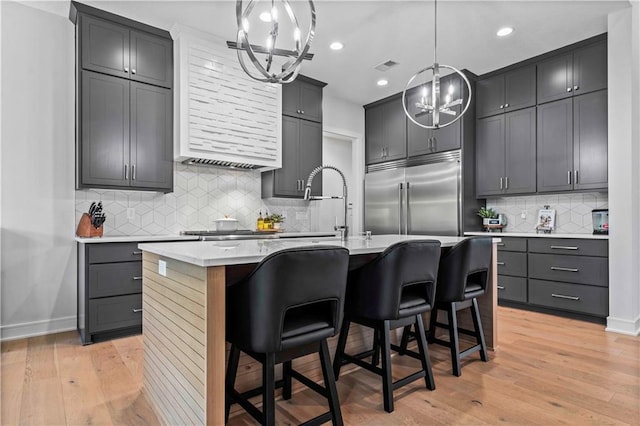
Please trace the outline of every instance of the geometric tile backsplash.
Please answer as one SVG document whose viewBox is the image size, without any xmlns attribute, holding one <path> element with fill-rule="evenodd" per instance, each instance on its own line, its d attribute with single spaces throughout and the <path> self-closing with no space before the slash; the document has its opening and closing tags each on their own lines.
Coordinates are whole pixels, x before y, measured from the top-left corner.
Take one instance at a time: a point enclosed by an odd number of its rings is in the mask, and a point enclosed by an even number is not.
<svg viewBox="0 0 640 426">
<path fill-rule="evenodd" d="M 174 161 L 174 193 L 167 193 L 97 189 L 77 190 L 75 195 L 76 205 L 76 224 L 83 213 L 87 211 L 92 201 L 102 201 L 107 220 L 104 225 L 104 235 L 110 236 L 125 235 L 155 235 L 176 234 L 184 230 L 216 229 L 214 221 L 226 215 L 238 219 L 240 229 L 255 229 L 257 216 L 261 210 L 264 216 L 266 209 L 271 213 L 286 214 L 284 228 L 289 231 L 308 231 L 312 229 L 311 220 L 314 207 L 301 200 L 271 199 L 261 200 L 261 180 L 259 171 L 236 171 L 203 166 L 186 165 Z M 131 208 L 136 211 L 131 219 L 127 217 L 127 208 Z"/>
<path fill-rule="evenodd" d="M 556 220 L 555 233 L 593 233 L 591 209 L 608 208 L 608 193 L 579 193 L 577 194 L 561 194 L 512 197 L 488 198 L 486 204 L 488 208 L 492 208 L 498 213 L 507 214 L 507 226 L 503 231 L 508 232 L 535 232 L 538 211 L 547 205 L 556 210 Z M 526 219 L 521 218 L 522 211 L 526 211 Z"/>
</svg>

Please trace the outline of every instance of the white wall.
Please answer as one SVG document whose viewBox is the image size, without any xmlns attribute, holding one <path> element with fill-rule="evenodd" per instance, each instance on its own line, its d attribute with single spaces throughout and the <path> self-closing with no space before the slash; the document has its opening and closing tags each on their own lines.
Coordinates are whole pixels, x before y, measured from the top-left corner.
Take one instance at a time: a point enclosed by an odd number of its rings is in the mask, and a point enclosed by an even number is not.
<svg viewBox="0 0 640 426">
<path fill-rule="evenodd" d="M 606 330 L 636 335 L 640 333 L 640 253 L 640 171 L 638 167 L 640 163 L 640 136 L 639 125 L 640 109 L 639 105 L 640 93 L 639 81 L 640 77 L 639 57 L 640 41 L 640 4 L 634 0 L 632 7 L 610 14 L 608 18 L 608 87 L 609 195 L 610 223 L 609 258 L 609 299 L 610 309 Z"/>
<path fill-rule="evenodd" d="M 336 167 L 344 173 L 347 184 L 348 191 L 354 190 L 356 185 L 353 176 L 352 149 L 352 141 L 340 139 L 334 137 L 326 136 L 323 139 L 322 156 L 323 154 L 323 163 Z M 318 231 L 332 231 L 336 223 L 336 218 L 338 226 L 343 224 L 344 207 L 343 200 L 324 200 L 318 203 Z M 323 194 L 331 196 L 337 195 L 341 195 L 343 191 L 343 184 L 342 180 L 338 174 L 327 170 L 322 176 L 323 180 Z M 353 219 L 352 217 L 353 209 L 348 209 L 347 225 L 353 230 Z"/>
<path fill-rule="evenodd" d="M 1 100 L 2 106 L 1 153 L 1 236 L 2 292 L 1 333 L 2 339 L 76 328 L 76 252 L 73 237 L 75 228 L 74 217 L 74 68 L 73 24 L 66 18 L 12 2 L 2 2 L 2 61 Z"/>
</svg>

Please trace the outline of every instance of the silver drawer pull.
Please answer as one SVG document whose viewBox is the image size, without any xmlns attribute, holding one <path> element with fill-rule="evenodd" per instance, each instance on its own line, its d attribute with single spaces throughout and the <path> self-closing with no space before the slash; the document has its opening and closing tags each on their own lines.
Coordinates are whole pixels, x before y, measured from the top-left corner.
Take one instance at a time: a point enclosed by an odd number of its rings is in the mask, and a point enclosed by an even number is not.
<svg viewBox="0 0 640 426">
<path fill-rule="evenodd" d="M 557 246 L 553 245 L 549 247 L 552 249 L 570 250 L 577 250 L 580 248 L 573 246 Z"/>
<path fill-rule="evenodd" d="M 496 264 L 500 266 L 504 266 L 505 264 L 505 262 L 496 262 Z"/>
<path fill-rule="evenodd" d="M 505 246 L 505 243 L 497 243 L 497 246 Z"/>
<path fill-rule="evenodd" d="M 579 269 L 577 268 L 568 268 L 551 266 L 550 269 L 556 271 L 560 271 L 575 272 L 579 272 Z"/>
<path fill-rule="evenodd" d="M 555 298 L 558 298 L 572 300 L 576 301 L 580 300 L 580 298 L 575 296 L 570 296 L 559 294 L 552 294 L 551 296 Z"/>
<path fill-rule="evenodd" d="M 144 278 L 141 276 L 135 276 L 131 278 L 134 280 L 141 280 Z"/>
<path fill-rule="evenodd" d="M 132 255 L 141 255 L 142 253 L 142 251 L 134 251 L 133 250 Z"/>
<path fill-rule="evenodd" d="M 503 290 L 506 288 L 503 286 L 497 285 L 497 289 L 499 290 Z"/>
<path fill-rule="evenodd" d="M 144 310 L 141 308 L 137 308 L 139 309 L 133 309 L 132 312 L 135 313 L 140 313 Z"/>
</svg>

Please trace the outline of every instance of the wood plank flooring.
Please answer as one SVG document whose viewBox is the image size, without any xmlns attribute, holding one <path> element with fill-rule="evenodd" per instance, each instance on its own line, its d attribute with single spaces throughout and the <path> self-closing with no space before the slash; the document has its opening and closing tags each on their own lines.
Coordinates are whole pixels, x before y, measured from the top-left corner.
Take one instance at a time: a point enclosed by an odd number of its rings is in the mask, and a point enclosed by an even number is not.
<svg viewBox="0 0 640 426">
<path fill-rule="evenodd" d="M 395 412 L 387 415 L 382 408 L 381 380 L 368 372 L 359 370 L 340 376 L 338 387 L 345 424 L 352 425 L 494 424 L 499 423 L 532 424 L 640 424 L 640 338 L 604 332 L 604 326 L 502 307 L 498 311 L 500 349 L 490 354 L 491 361 L 483 364 L 476 355 L 464 362 L 461 377 L 452 377 L 448 349 L 434 345 L 429 346 L 437 389 L 429 392 L 420 380 L 395 392 Z M 160 422 L 151 408 L 142 388 L 142 336 L 135 336 L 82 347 L 76 332 L 71 332 L 2 343 L 0 424 L 5 425 L 90 425 L 156 425 Z M 294 395 L 291 401 L 277 403 L 277 424 L 297 424 L 327 410 L 325 400 L 309 389 Z M 394 379 L 400 378 L 418 368 L 418 361 L 405 357 L 393 357 Z M 254 425 L 253 419 L 243 413 L 232 418 L 229 425 Z"/>
</svg>

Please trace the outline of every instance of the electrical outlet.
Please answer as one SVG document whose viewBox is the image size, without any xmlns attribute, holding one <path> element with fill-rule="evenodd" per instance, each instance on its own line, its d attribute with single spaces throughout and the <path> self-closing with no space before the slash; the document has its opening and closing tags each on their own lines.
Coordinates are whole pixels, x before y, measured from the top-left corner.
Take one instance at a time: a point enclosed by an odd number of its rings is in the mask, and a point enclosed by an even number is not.
<svg viewBox="0 0 640 426">
<path fill-rule="evenodd" d="M 159 275 L 166 277 L 167 275 L 167 265 L 166 261 L 162 260 L 159 260 L 158 263 L 158 271 Z"/>
<path fill-rule="evenodd" d="M 127 218 L 129 221 L 133 221 L 135 218 L 135 208 L 127 208 L 126 214 L 127 212 Z"/>
<path fill-rule="evenodd" d="M 527 217 L 527 212 L 526 210 L 522 210 L 520 215 L 521 219 L 526 219 Z"/>
</svg>

